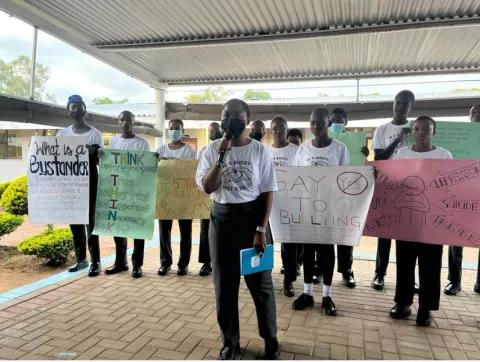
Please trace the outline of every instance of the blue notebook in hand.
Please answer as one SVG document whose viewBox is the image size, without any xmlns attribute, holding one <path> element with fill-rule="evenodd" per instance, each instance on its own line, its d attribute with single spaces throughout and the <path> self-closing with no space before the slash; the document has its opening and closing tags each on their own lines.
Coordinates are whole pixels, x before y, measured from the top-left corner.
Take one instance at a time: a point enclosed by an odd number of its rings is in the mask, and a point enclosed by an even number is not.
<svg viewBox="0 0 480 362">
<path fill-rule="evenodd" d="M 261 256 L 256 252 L 255 248 L 244 249 L 240 251 L 240 257 L 241 275 L 247 275 L 267 270 L 273 269 L 274 263 L 273 244 L 266 245 L 266 249 L 262 256 Z"/>
</svg>

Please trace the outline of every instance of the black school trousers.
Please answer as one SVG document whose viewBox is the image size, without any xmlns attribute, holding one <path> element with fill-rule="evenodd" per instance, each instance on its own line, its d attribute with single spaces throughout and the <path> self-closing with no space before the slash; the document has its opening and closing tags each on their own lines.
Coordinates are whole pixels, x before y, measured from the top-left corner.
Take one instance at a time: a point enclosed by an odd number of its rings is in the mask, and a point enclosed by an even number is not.
<svg viewBox="0 0 480 362">
<path fill-rule="evenodd" d="M 256 228 L 260 224 L 263 217 L 263 201 L 258 199 L 250 202 L 237 204 L 224 204 L 214 203 L 211 214 L 209 236 L 213 273 L 213 278 L 216 301 L 217 318 L 221 333 L 223 344 L 227 346 L 239 345 L 240 335 L 238 302 L 240 278 L 240 250 L 252 247 Z M 276 315 L 276 305 L 272 279 L 270 270 L 243 276 L 255 305 L 259 331 L 262 338 L 267 339 L 275 337 L 277 332 Z"/>
<path fill-rule="evenodd" d="M 448 275 L 448 280 L 452 283 L 456 285 L 461 285 L 462 273 L 463 249 L 463 247 L 459 246 L 449 246 L 448 251 L 449 255 L 448 256 L 448 266 L 449 270 Z M 476 279 L 478 283 L 480 280 L 480 249 L 478 254 L 477 275 Z"/>
<path fill-rule="evenodd" d="M 180 257 L 177 265 L 181 268 L 188 266 L 190 260 L 192 244 L 192 220 L 178 220 L 180 232 Z M 173 222 L 173 220 L 159 220 L 160 242 L 160 261 L 162 266 L 170 267 L 173 262 L 171 244 L 171 233 Z"/>
</svg>

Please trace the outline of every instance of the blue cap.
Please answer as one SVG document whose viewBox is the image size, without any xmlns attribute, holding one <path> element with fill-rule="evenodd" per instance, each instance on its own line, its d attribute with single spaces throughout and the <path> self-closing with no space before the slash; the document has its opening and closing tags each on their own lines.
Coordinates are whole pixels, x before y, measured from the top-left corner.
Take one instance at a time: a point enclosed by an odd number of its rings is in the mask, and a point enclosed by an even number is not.
<svg viewBox="0 0 480 362">
<path fill-rule="evenodd" d="M 79 95 L 73 95 L 69 96 L 67 104 L 68 105 L 72 103 L 84 103 L 82 97 Z"/>
</svg>

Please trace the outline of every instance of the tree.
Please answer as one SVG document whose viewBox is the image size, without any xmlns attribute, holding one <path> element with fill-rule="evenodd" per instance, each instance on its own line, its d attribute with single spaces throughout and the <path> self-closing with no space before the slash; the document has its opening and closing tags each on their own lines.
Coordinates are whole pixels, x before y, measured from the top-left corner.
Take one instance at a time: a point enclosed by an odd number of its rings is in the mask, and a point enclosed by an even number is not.
<svg viewBox="0 0 480 362">
<path fill-rule="evenodd" d="M 31 76 L 32 61 L 27 55 L 22 55 L 9 62 L 0 59 L 0 92 L 10 95 L 26 98 L 30 98 Z M 45 93 L 45 87 L 50 75 L 50 71 L 49 67 L 36 63 L 34 98 L 34 100 L 46 100 L 50 102 L 55 100 L 52 94 Z"/>
<path fill-rule="evenodd" d="M 271 94 L 268 92 L 263 90 L 247 89 L 244 94 L 243 97 L 244 100 L 271 100 L 272 98 Z"/>
<path fill-rule="evenodd" d="M 97 97 L 93 99 L 92 103 L 97 105 L 104 104 L 120 104 L 127 103 L 129 99 L 125 98 L 118 100 L 113 100 L 108 97 Z"/>
<path fill-rule="evenodd" d="M 220 86 L 218 87 L 209 87 L 202 91 L 193 93 L 185 97 L 185 101 L 192 104 L 201 103 L 220 103 L 226 101 L 230 95 L 230 91 L 227 90 Z"/>
</svg>

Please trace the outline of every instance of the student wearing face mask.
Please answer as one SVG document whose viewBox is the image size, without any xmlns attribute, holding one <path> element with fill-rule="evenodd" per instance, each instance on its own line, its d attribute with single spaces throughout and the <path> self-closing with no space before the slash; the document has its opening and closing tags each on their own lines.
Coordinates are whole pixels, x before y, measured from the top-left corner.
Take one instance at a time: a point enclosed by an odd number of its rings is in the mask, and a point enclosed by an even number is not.
<svg viewBox="0 0 480 362">
<path fill-rule="evenodd" d="M 169 122 L 169 130 L 168 134 L 171 142 L 167 144 L 159 146 L 157 153 L 160 159 L 171 159 L 190 160 L 195 159 L 195 153 L 192 147 L 182 141 L 184 128 L 183 121 L 179 119 L 174 119 Z M 173 220 L 159 220 L 160 238 L 160 258 L 161 264 L 157 274 L 161 276 L 166 275 L 171 268 L 172 263 L 171 234 Z M 178 220 L 180 231 L 180 256 L 178 264 L 177 275 L 182 276 L 188 274 L 188 266 L 191 254 L 192 236 L 192 220 Z"/>
<path fill-rule="evenodd" d="M 198 259 L 199 263 L 203 264 L 199 272 L 199 276 L 209 276 L 212 270 L 210 254 L 208 232 L 209 234 L 209 227 L 210 219 L 201 219 L 200 231 L 199 254 Z M 219 123 L 213 121 L 208 127 L 208 133 L 209 141 L 212 142 L 223 137 L 223 134 Z M 197 158 L 200 160 L 207 146 L 204 146 L 199 150 Z"/>
<path fill-rule="evenodd" d="M 260 120 L 257 120 L 251 123 L 249 137 L 258 141 L 259 142 L 261 142 L 265 134 L 265 126 L 264 122 Z"/>
</svg>

